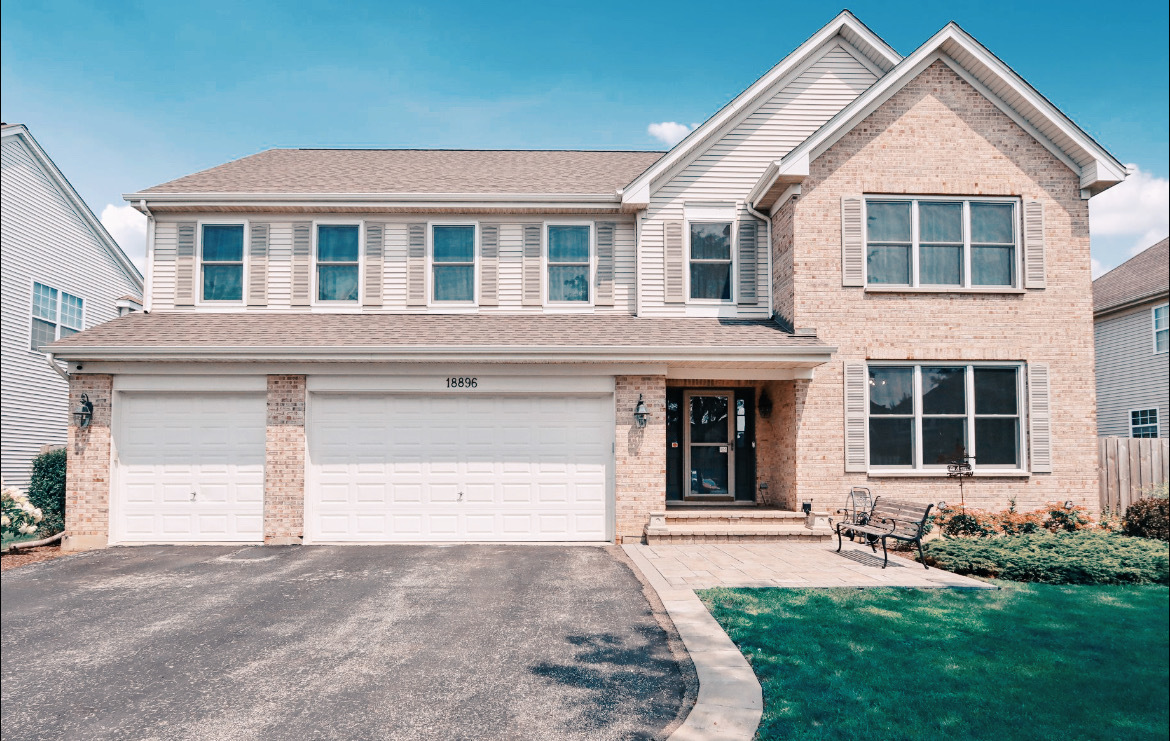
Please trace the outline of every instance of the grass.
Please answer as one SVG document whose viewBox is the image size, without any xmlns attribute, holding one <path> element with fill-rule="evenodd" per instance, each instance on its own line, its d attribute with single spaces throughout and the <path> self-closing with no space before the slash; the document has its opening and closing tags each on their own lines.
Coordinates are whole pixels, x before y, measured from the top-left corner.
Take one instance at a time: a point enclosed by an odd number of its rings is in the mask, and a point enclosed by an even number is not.
<svg viewBox="0 0 1170 741">
<path fill-rule="evenodd" d="M 989 739 L 1167 739 L 1170 589 L 1160 586 L 1065 586 L 1000 582 L 1001 590 L 711 589 L 698 594 L 748 659 L 763 686 L 764 711 L 758 739 Z"/>
</svg>

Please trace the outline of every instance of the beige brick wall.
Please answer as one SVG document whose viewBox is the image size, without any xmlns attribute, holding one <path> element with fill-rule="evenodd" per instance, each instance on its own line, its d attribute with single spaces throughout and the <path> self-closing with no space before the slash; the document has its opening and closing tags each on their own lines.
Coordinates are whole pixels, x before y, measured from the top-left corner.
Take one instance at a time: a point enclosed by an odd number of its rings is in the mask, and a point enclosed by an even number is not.
<svg viewBox="0 0 1170 741">
<path fill-rule="evenodd" d="M 802 401 L 799 382 L 794 389 L 796 480 L 799 496 L 841 501 L 850 485 L 869 485 L 879 494 L 929 501 L 957 499 L 957 485 L 945 479 L 869 478 L 863 474 L 844 474 L 842 363 L 870 359 L 947 360 L 1015 360 L 1050 364 L 1054 473 L 1017 478 L 973 480 L 966 488 L 968 505 L 1003 508 L 1013 497 L 1021 508 L 1070 499 L 1097 509 L 1096 452 L 1088 203 L 1080 198 L 1078 176 L 942 63 L 933 64 L 813 163 L 799 200 L 787 203 L 774 220 L 778 233 L 786 218 L 792 218 L 795 259 L 791 261 L 795 326 L 816 327 L 821 340 L 840 349 L 833 361 L 817 369 Z M 1048 288 L 1014 295 L 871 293 L 841 286 L 840 196 L 865 193 L 984 195 L 1032 197 L 1045 202 Z M 777 258 L 784 254 L 782 237 L 776 243 Z M 777 286 L 789 279 L 780 274 Z"/>
<path fill-rule="evenodd" d="M 615 381 L 615 486 L 616 543 L 640 541 L 651 512 L 665 509 L 665 376 L 616 376 Z M 641 393 L 650 415 L 645 427 L 637 427 L 632 414 Z"/>
<path fill-rule="evenodd" d="M 269 375 L 267 379 L 267 417 L 264 510 L 264 536 L 266 544 L 301 543 L 304 531 L 305 470 L 306 462 L 305 411 L 306 395 L 306 377 L 302 375 Z"/>
<path fill-rule="evenodd" d="M 71 376 L 69 396 L 70 410 L 77 408 L 81 401 L 81 395 L 86 394 L 94 407 L 92 421 L 86 428 L 79 428 L 71 415 L 68 429 L 66 491 L 66 519 L 63 546 L 64 550 L 79 550 L 107 546 L 109 536 L 109 509 L 111 450 L 111 426 L 112 376 L 105 374 L 83 374 Z"/>
</svg>

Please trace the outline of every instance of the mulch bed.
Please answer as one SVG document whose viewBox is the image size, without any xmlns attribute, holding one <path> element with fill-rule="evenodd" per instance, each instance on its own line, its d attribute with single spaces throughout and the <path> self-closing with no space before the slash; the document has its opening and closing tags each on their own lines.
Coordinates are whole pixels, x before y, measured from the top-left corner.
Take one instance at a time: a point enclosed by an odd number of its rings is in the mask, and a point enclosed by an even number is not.
<svg viewBox="0 0 1170 741">
<path fill-rule="evenodd" d="M 56 558 L 63 555 L 60 545 L 54 544 L 27 549 L 19 549 L 5 553 L 0 558 L 0 572 L 26 565 Z"/>
</svg>

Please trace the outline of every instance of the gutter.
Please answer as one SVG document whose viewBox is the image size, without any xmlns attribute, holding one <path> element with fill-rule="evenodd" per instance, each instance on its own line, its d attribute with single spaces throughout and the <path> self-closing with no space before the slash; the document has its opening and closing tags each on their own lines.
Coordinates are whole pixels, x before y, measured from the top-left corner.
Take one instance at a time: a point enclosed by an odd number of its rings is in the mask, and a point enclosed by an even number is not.
<svg viewBox="0 0 1170 741">
<path fill-rule="evenodd" d="M 270 206 L 295 207 L 339 207 L 368 208 L 373 206 L 410 209 L 431 208 L 512 208 L 553 209 L 573 208 L 590 210 L 602 208 L 616 210 L 621 208 L 621 195 L 615 192 L 595 194 L 550 193 L 250 193 L 228 192 L 200 193 L 139 193 L 122 194 L 124 199 L 134 204 L 146 214 L 148 202 L 156 207 L 172 208 L 223 205 L 259 207 Z"/>
<path fill-rule="evenodd" d="M 1095 320 L 1117 313 L 1138 307 L 1143 304 L 1166 299 L 1170 294 L 1166 290 L 1162 289 L 1161 290 L 1098 309 L 1094 309 L 1093 315 Z"/>
</svg>

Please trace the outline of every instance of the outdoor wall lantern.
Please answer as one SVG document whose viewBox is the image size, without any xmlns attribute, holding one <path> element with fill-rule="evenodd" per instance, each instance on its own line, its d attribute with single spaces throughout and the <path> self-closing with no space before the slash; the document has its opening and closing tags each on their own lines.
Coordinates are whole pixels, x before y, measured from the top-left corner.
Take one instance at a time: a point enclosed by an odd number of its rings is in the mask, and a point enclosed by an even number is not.
<svg viewBox="0 0 1170 741">
<path fill-rule="evenodd" d="M 93 405 L 90 401 L 87 395 L 83 393 L 80 398 L 80 402 L 78 406 L 72 413 L 79 427 L 84 428 L 89 426 L 93 416 Z"/>
<path fill-rule="evenodd" d="M 765 389 L 761 394 L 758 400 L 758 409 L 762 417 L 768 418 L 772 412 L 773 408 L 773 402 Z"/>
<path fill-rule="evenodd" d="M 638 427 L 645 427 L 649 416 L 649 411 L 643 399 L 643 395 L 640 393 L 638 401 L 634 409 L 633 414 Z"/>
<path fill-rule="evenodd" d="M 812 505 L 812 499 L 803 499 L 802 502 L 802 509 L 803 513 L 807 516 L 811 513 Z"/>
</svg>

